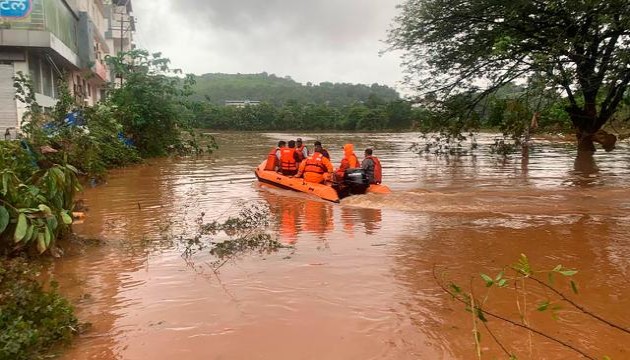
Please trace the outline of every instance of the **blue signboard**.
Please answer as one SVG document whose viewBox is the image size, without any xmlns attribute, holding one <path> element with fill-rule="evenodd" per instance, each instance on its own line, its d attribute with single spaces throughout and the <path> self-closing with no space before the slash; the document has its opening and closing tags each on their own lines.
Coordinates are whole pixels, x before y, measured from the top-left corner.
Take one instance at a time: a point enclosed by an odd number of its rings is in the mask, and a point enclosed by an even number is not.
<svg viewBox="0 0 630 360">
<path fill-rule="evenodd" d="M 33 0 L 0 0 L 0 18 L 4 17 L 13 18 L 22 18 L 27 17 L 30 13 L 32 9 L 32 4 Z"/>
</svg>

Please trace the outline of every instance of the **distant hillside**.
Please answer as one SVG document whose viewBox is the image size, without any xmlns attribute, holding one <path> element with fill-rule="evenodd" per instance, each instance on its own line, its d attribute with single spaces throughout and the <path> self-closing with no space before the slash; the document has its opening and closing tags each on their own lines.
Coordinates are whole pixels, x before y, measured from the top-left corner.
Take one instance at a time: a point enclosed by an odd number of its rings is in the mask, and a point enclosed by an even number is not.
<svg viewBox="0 0 630 360">
<path fill-rule="evenodd" d="M 228 100 L 255 100 L 267 102 L 279 106 L 289 101 L 295 101 L 302 103 L 328 104 L 332 106 L 344 106 L 360 101 L 365 102 L 372 95 L 387 101 L 400 99 L 399 94 L 393 89 L 387 86 L 375 84 L 370 86 L 357 84 L 323 82 L 318 85 L 308 83 L 304 85 L 295 81 L 289 77 L 279 77 L 273 74 L 262 73 L 258 74 L 216 74 L 207 74 L 196 77 L 195 93 L 194 97 L 200 100 L 208 99 L 212 104 L 223 105 Z"/>
</svg>

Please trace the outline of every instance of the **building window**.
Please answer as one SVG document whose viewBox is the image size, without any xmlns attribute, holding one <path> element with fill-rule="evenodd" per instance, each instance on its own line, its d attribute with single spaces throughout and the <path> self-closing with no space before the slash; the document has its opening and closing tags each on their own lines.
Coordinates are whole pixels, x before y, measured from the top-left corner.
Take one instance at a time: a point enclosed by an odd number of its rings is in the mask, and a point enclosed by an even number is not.
<svg viewBox="0 0 630 360">
<path fill-rule="evenodd" d="M 90 98 L 92 95 L 92 91 L 91 84 L 88 83 L 87 85 L 88 95 Z"/>
<path fill-rule="evenodd" d="M 52 70 L 48 63 L 46 61 L 42 61 L 41 63 L 42 81 L 43 92 L 42 93 L 47 96 L 52 97 L 53 95 L 53 87 L 54 87 L 53 83 Z"/>
<path fill-rule="evenodd" d="M 36 56 L 30 53 L 28 57 L 29 67 L 29 72 L 33 85 L 35 93 L 42 93 L 41 80 L 41 76 L 40 59 Z"/>
<path fill-rule="evenodd" d="M 83 95 L 83 89 L 81 85 L 81 79 L 79 75 L 76 76 L 75 91 L 75 96 L 82 97 Z"/>
<path fill-rule="evenodd" d="M 60 92 L 59 90 L 61 85 L 63 81 L 61 77 L 60 77 L 55 74 L 53 80 L 53 98 L 58 99 L 60 96 Z"/>
</svg>

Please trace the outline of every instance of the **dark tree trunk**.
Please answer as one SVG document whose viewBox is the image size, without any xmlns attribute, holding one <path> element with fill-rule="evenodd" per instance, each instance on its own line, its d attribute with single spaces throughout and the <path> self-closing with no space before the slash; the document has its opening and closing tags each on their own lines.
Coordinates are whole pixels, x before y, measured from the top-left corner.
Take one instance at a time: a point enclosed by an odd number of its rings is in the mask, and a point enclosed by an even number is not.
<svg viewBox="0 0 630 360">
<path fill-rule="evenodd" d="M 595 130 L 591 128 L 594 119 L 586 114 L 585 110 L 574 107 L 568 109 L 572 122 L 576 130 L 576 136 L 579 152 L 590 152 L 592 153 L 596 151 L 594 144 L 594 139 L 593 137 Z"/>
<path fill-rule="evenodd" d="M 610 134 L 603 130 L 597 124 L 597 114 L 593 114 L 592 109 L 588 112 L 578 108 L 573 107 L 568 109 L 572 122 L 576 130 L 576 135 L 579 152 L 588 152 L 592 153 L 596 151 L 594 143 L 599 143 L 607 152 L 612 151 L 615 147 L 617 139 L 615 135 Z"/>
<path fill-rule="evenodd" d="M 589 152 L 594 153 L 596 150 L 594 143 L 593 135 L 591 134 L 585 133 L 579 130 L 578 130 L 577 134 L 576 134 L 578 146 L 578 152 Z"/>
</svg>

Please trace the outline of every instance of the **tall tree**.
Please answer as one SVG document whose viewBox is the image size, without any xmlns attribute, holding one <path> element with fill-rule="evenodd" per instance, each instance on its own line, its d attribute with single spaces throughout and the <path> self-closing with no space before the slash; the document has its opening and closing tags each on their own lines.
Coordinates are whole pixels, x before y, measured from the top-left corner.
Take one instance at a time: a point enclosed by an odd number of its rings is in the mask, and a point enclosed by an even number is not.
<svg viewBox="0 0 630 360">
<path fill-rule="evenodd" d="M 569 103 L 565 110 L 569 115 L 576 131 L 579 150 L 596 151 L 593 142 L 601 143 L 607 151 L 614 149 L 616 137 L 601 130 L 617 110 L 630 81 L 630 0 L 408 0 L 401 6 L 402 12 L 396 19 L 388 40 L 392 48 L 405 51 L 405 63 L 412 78 L 419 79 L 424 89 L 444 97 L 463 90 L 475 92 L 478 100 L 511 81 L 538 74 L 545 74 L 549 85 L 563 91 Z"/>
</svg>

